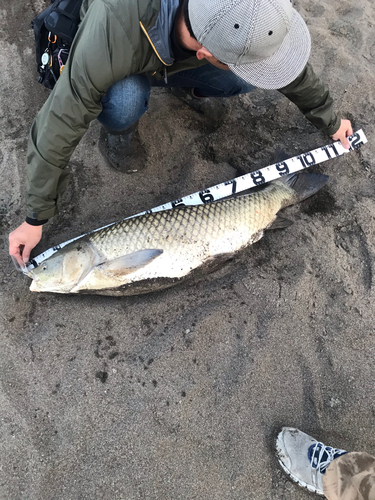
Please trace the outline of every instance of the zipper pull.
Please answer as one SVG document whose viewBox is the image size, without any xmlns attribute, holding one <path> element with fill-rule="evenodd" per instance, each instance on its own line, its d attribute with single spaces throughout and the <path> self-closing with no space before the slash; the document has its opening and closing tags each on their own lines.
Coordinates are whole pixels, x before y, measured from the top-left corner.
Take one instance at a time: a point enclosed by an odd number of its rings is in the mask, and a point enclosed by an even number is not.
<svg viewBox="0 0 375 500">
<path fill-rule="evenodd" d="M 164 80 L 166 84 L 168 83 L 167 72 L 167 70 L 165 66 L 164 69 Z"/>
</svg>

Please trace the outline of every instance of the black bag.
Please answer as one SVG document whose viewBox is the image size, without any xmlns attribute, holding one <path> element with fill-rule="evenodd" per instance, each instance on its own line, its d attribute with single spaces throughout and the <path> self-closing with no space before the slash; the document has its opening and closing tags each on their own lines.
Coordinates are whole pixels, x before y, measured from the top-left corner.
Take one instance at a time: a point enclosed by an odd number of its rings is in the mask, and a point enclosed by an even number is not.
<svg viewBox="0 0 375 500">
<path fill-rule="evenodd" d="M 67 60 L 73 39 L 77 31 L 80 20 L 80 8 L 83 0 L 51 0 L 51 5 L 32 21 L 32 27 L 34 31 L 35 38 L 37 70 L 39 74 L 38 82 L 44 85 L 48 89 L 52 90 L 64 67 Z"/>
</svg>

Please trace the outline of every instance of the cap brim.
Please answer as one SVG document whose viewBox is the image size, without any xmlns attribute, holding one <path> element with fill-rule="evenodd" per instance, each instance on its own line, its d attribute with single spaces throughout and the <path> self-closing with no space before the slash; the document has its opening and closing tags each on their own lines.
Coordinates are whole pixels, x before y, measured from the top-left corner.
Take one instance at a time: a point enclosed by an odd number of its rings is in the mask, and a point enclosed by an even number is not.
<svg viewBox="0 0 375 500">
<path fill-rule="evenodd" d="M 247 82 L 259 88 L 268 89 L 280 89 L 286 86 L 295 80 L 305 67 L 309 58 L 311 46 L 311 38 L 306 24 L 296 10 L 294 10 L 289 31 L 280 47 L 271 57 L 257 62 L 241 65 L 228 64 L 229 68 L 238 76 Z"/>
</svg>

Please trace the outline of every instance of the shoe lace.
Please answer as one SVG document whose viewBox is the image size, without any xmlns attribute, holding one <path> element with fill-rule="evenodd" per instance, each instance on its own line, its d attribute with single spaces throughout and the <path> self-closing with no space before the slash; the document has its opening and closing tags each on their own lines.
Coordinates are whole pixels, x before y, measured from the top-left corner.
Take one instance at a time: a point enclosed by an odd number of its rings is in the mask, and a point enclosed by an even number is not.
<svg viewBox="0 0 375 500">
<path fill-rule="evenodd" d="M 311 445 L 308 450 L 308 457 L 312 467 L 312 478 L 314 483 L 316 487 L 318 483 L 318 474 L 325 474 L 327 468 L 332 461 L 340 456 L 345 454 L 347 451 L 326 446 L 322 442 L 317 442 Z"/>
</svg>

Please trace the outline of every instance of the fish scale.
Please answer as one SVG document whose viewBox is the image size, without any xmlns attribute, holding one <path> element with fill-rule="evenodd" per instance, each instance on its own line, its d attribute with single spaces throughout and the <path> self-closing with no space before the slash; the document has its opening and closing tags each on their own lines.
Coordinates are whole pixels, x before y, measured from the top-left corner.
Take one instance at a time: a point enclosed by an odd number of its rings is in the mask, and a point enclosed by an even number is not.
<svg viewBox="0 0 375 500">
<path fill-rule="evenodd" d="M 273 221 L 274 216 L 280 208 L 284 199 L 292 195 L 292 190 L 285 185 L 274 183 L 263 190 L 249 195 L 204 205 L 178 208 L 172 211 L 163 211 L 152 214 L 147 214 L 131 219 L 127 219 L 108 227 L 89 236 L 88 240 L 92 242 L 100 253 L 108 258 L 114 258 L 120 255 L 125 249 L 130 252 L 148 248 L 164 248 L 166 243 L 172 248 L 181 244 L 182 238 L 188 245 L 198 239 L 209 242 L 220 233 L 239 225 L 246 227 L 251 231 L 257 232 Z"/>
</svg>

